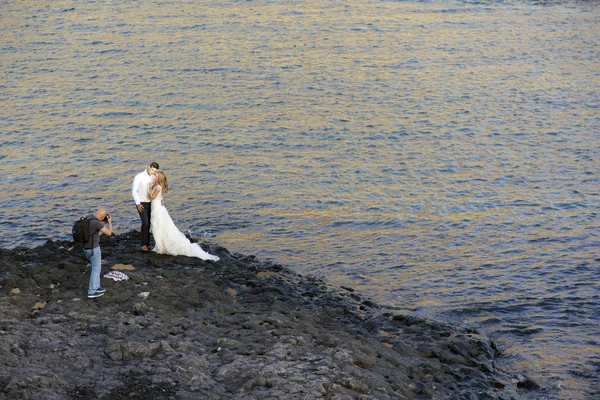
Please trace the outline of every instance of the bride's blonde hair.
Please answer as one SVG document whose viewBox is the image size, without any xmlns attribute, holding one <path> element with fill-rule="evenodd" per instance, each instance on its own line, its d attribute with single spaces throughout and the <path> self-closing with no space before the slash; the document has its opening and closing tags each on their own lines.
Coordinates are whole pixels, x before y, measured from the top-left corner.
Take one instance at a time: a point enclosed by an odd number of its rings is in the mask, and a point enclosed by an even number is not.
<svg viewBox="0 0 600 400">
<path fill-rule="evenodd" d="M 157 171 L 156 174 L 156 183 L 162 187 L 162 194 L 166 194 L 168 190 L 168 183 L 166 175 L 161 171 Z"/>
</svg>

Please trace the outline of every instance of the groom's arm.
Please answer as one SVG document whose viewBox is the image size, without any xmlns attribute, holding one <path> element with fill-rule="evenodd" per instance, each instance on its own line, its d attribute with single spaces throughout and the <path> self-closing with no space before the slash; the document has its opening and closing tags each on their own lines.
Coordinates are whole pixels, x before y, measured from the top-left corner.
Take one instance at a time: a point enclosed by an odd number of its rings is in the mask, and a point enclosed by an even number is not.
<svg viewBox="0 0 600 400">
<path fill-rule="evenodd" d="M 139 175 L 136 175 L 133 182 L 132 187 L 132 195 L 136 204 L 136 208 L 140 214 L 142 212 L 144 208 L 142 204 L 140 204 L 140 201 L 138 191 L 139 186 L 141 181 Z"/>
<path fill-rule="evenodd" d="M 132 186 L 132 196 L 136 204 L 136 206 L 140 204 L 140 203 L 138 192 L 138 188 L 140 183 L 140 180 L 138 176 L 137 175 L 134 179 Z"/>
</svg>

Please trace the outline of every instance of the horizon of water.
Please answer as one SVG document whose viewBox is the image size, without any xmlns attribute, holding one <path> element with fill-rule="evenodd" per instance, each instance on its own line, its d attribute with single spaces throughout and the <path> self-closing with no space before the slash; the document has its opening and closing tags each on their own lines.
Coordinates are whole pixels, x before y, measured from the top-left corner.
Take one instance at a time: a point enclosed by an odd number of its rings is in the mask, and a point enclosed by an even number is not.
<svg viewBox="0 0 600 400">
<path fill-rule="evenodd" d="M 50 239 L 68 239 L 72 220 L 101 206 L 109 207 L 117 233 L 140 228 L 130 191 L 131 179 L 153 161 L 159 162 L 171 185 L 165 203 L 180 230 L 217 242 L 230 250 L 280 262 L 299 273 L 322 276 L 332 284 L 350 286 L 397 311 L 481 328 L 493 338 L 518 369 L 551 390 L 531 393 L 531 398 L 587 399 L 594 395 L 600 380 L 600 307 L 598 211 L 600 36 L 600 8 L 593 2 L 549 5 L 519 2 L 386 1 L 328 2 L 267 1 L 203 3 L 188 1 L 37 2 L 26 0 L 16 3 L 0 2 L 1 65 L 0 100 L 0 247 L 36 246 Z"/>
</svg>

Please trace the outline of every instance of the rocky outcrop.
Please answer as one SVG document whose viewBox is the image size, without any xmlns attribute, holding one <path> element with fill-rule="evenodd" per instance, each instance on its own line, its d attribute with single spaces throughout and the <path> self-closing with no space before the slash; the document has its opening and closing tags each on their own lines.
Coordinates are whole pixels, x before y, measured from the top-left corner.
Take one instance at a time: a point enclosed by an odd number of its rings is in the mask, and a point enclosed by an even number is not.
<svg viewBox="0 0 600 400">
<path fill-rule="evenodd" d="M 495 365 L 498 352 L 493 342 L 477 332 L 395 313 L 372 302 L 349 287 L 335 288 L 317 278 L 298 275 L 279 265 L 263 262 L 252 256 L 233 254 L 211 243 L 202 243 L 204 249 L 222 258 L 217 262 L 139 252 L 136 232 L 102 239 L 103 275 L 115 267 L 129 276 L 129 280 L 117 281 L 101 278 L 107 294 L 94 300 L 86 297 L 90 268 L 73 242 L 50 241 L 37 248 L 0 249 L 0 398 L 15 399 L 443 399 L 517 399 L 522 395 L 515 379 Z"/>
</svg>

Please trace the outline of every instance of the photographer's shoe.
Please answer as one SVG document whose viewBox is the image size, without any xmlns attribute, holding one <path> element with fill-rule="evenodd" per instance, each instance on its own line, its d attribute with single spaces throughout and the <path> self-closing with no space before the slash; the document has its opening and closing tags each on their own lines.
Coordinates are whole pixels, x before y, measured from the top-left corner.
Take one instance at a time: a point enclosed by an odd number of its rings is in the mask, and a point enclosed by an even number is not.
<svg viewBox="0 0 600 400">
<path fill-rule="evenodd" d="M 88 298 L 96 298 L 104 295 L 104 292 L 103 292 L 98 291 L 94 292 L 90 294 L 88 294 Z"/>
<path fill-rule="evenodd" d="M 103 293 L 107 291 L 106 290 L 104 287 L 101 286 L 95 291 Z"/>
</svg>

